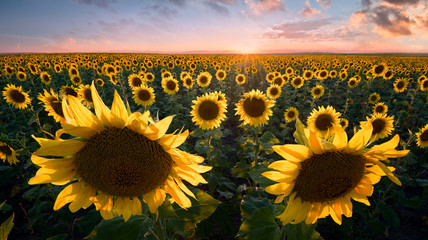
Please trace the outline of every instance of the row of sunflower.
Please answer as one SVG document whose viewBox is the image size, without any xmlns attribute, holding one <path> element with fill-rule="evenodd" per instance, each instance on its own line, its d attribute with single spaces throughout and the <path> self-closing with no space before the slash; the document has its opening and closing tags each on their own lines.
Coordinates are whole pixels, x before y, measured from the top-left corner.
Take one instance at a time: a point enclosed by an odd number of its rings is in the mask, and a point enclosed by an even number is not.
<svg viewBox="0 0 428 240">
<path fill-rule="evenodd" d="M 353 222 L 352 213 L 360 215 L 364 210 L 353 211 L 354 201 L 370 205 L 368 198 L 376 193 L 373 186 L 386 176 L 397 185 L 412 185 L 406 160 L 393 161 L 391 165 L 388 159 L 406 156 L 410 150 L 395 150 L 402 147 L 415 150 L 405 158 L 414 160 L 411 164 L 424 166 L 424 149 L 428 144 L 427 114 L 424 108 L 427 86 L 427 63 L 425 59 L 351 56 L 230 56 L 204 55 L 83 54 L 41 55 L 6 56 L 0 62 L 4 101 L 2 105 L 3 123 L 0 151 L 2 159 L 12 164 L 21 164 L 21 170 L 11 167 L 6 170 L 17 175 L 26 192 L 8 196 L 1 194 L 4 199 L 24 199 L 34 204 L 23 207 L 26 218 L 16 220 L 22 228 L 27 224 L 42 237 L 53 236 L 65 227 L 58 221 L 70 218 L 78 219 L 78 230 L 68 233 L 102 239 L 126 236 L 130 238 L 146 237 L 160 239 L 179 237 L 213 237 L 236 236 L 243 239 L 269 236 L 273 239 L 289 236 L 314 235 L 315 223 L 331 224 L 323 218 L 330 216 L 338 224 L 351 228 L 370 220 L 361 216 Z M 403 191 L 382 180 L 382 197 L 375 198 L 376 211 L 394 216 L 385 198 L 388 191 Z M 397 223 L 387 218 L 384 225 L 370 225 L 367 229 L 395 228 Z M 47 221 L 54 221 L 59 229 L 44 230 L 40 227 Z M 62 214 L 52 215 L 42 214 L 47 205 Z M 44 196 L 46 191 L 56 194 L 48 201 Z M 402 180 L 392 173 L 397 169 Z M 298 118 L 307 119 L 305 127 Z M 385 141 L 395 130 L 397 135 Z M 79 210 L 86 214 L 71 215 Z M 12 145 L 22 147 L 16 152 Z M 4 178 L 5 186 L 12 183 Z M 10 203 L 14 211 L 17 203 Z M 40 104 L 31 101 L 37 97 Z M 400 136 L 405 137 L 406 142 L 400 141 Z M 347 140 L 353 129 L 354 136 Z M 349 228 L 345 236 L 353 233 Z M 294 229 L 289 223 L 300 226 Z M 166 133 L 171 126 L 173 133 Z"/>
</svg>

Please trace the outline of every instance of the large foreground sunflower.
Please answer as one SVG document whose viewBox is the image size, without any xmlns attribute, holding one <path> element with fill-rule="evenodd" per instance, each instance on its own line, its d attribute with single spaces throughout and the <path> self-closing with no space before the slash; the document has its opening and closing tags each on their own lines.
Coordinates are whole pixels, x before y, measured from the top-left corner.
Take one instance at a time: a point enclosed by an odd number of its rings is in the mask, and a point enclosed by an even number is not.
<svg viewBox="0 0 428 240">
<path fill-rule="evenodd" d="M 427 124 L 419 131 L 421 132 L 416 133 L 417 140 L 417 144 L 419 147 L 424 148 L 428 147 L 428 124 Z"/>
<path fill-rule="evenodd" d="M 226 118 L 225 114 L 227 105 L 225 100 L 219 100 L 219 96 L 214 93 L 206 93 L 200 97 L 197 97 L 197 100 L 193 100 L 192 110 L 191 113 L 192 117 L 192 121 L 202 129 L 212 129 L 220 126 L 221 122 Z"/>
<path fill-rule="evenodd" d="M 199 173 L 210 171 L 211 167 L 199 165 L 205 160 L 201 157 L 180 150 L 176 148 L 183 143 L 189 134 L 188 130 L 175 134 L 165 134 L 174 116 L 169 116 L 158 122 L 154 122 L 147 111 L 142 114 L 138 112 L 130 113 L 115 90 L 111 111 L 102 101 L 93 83 L 91 87 L 94 107 L 96 115 L 82 105 L 78 99 L 72 96 L 63 99 L 62 105 L 67 122 L 61 124 L 64 132 L 77 138 L 71 139 L 63 139 L 59 137 L 55 139 L 35 138 L 41 146 L 31 157 L 33 163 L 41 167 L 33 178 L 29 179 L 29 184 L 40 184 L 51 183 L 55 185 L 67 185 L 59 194 L 54 205 L 54 210 L 58 210 L 68 203 L 71 212 L 75 212 L 81 208 L 87 208 L 93 203 L 104 219 L 111 219 L 114 215 L 123 216 L 126 222 L 132 215 L 142 214 L 141 195 L 144 202 L 148 204 L 151 213 L 157 213 L 157 209 L 165 200 L 167 192 L 171 197 L 181 208 L 191 208 L 191 202 L 187 196 L 195 197 L 182 181 L 182 179 L 195 186 L 206 181 Z M 49 156 L 47 159 L 41 156 Z"/>
<path fill-rule="evenodd" d="M 281 203 L 285 196 L 290 196 L 285 211 L 278 216 L 284 225 L 289 223 L 296 224 L 303 221 L 307 224 L 314 224 L 318 218 L 324 218 L 330 215 L 337 224 L 342 224 L 342 215 L 352 217 L 352 206 L 351 199 L 370 205 L 367 197 L 372 195 L 374 189 L 373 185 L 380 181 L 381 176 L 386 176 L 397 185 L 401 185 L 399 179 L 392 173 L 395 169 L 384 164 L 387 159 L 405 156 L 410 151 L 406 150 L 395 150 L 399 142 L 399 135 L 394 136 L 390 141 L 370 148 L 366 148 L 372 133 L 372 124 L 367 124 L 364 128 L 357 132 L 350 141 L 341 126 L 335 125 L 335 132 L 334 139 L 330 142 L 320 139 L 312 132 L 302 127 L 298 130 L 296 139 L 301 139 L 298 144 L 290 144 L 273 146 L 274 150 L 286 160 L 274 161 L 269 167 L 276 171 L 265 171 L 262 175 L 278 183 L 269 186 L 265 189 L 268 193 L 279 195 L 274 202 Z"/>
<path fill-rule="evenodd" d="M 244 93 L 244 98 L 239 100 L 239 101 L 236 105 L 236 111 L 237 111 L 235 115 L 240 115 L 240 121 L 244 121 L 244 124 L 249 124 L 249 125 L 258 127 L 258 126 L 266 124 L 270 117 L 273 113 L 271 107 L 275 104 L 275 100 L 267 100 L 266 95 L 258 90 L 253 90 L 250 92 Z"/>
<path fill-rule="evenodd" d="M 19 160 L 17 159 L 17 155 L 18 155 L 15 151 L 9 144 L 4 141 L 0 139 L 0 159 L 2 159 L 4 164 L 5 160 L 6 161 L 11 165 L 16 165 Z"/>
<path fill-rule="evenodd" d="M 318 110 L 314 109 L 313 110 L 307 120 L 307 124 L 308 128 L 318 136 L 324 138 L 328 138 L 328 137 L 333 135 L 334 133 L 334 126 L 338 124 L 339 124 L 339 116 L 342 114 L 338 112 L 331 106 L 327 106 L 327 109 L 322 106 L 321 106 L 317 108 L 319 109 Z"/>
<path fill-rule="evenodd" d="M 5 87 L 3 93 L 2 91 L 3 96 L 7 103 L 19 109 L 25 109 L 31 103 L 31 99 L 29 97 L 28 93 L 22 91 L 22 86 L 20 86 L 16 87 L 15 85 L 11 84 L 7 84 L 7 87 Z"/>
</svg>

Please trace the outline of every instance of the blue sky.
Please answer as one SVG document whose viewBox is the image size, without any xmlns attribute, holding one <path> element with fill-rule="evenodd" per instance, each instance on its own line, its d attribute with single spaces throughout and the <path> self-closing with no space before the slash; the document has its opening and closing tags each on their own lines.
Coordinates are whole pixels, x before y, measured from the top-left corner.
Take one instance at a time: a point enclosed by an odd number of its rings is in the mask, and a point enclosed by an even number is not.
<svg viewBox="0 0 428 240">
<path fill-rule="evenodd" d="M 210 52 L 214 53 L 245 52 L 265 53 L 288 52 L 428 52 L 428 0 L 348 0 L 344 1 L 326 0 L 299 0 L 295 1 L 265 0 L 163 0 L 154 1 L 138 0 L 4 0 L 0 12 L 0 52 L 165 52 Z"/>
</svg>

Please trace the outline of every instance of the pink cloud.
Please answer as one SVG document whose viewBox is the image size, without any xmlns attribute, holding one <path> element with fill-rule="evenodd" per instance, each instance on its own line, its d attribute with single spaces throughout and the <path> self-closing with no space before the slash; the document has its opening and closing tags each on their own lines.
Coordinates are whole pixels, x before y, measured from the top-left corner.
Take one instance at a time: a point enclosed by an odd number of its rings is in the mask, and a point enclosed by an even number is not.
<svg viewBox="0 0 428 240">
<path fill-rule="evenodd" d="M 299 11 L 299 14 L 307 18 L 310 18 L 316 15 L 320 15 L 321 13 L 321 11 L 311 7 L 311 6 L 309 2 L 310 1 L 306 1 L 301 11 Z"/>
<path fill-rule="evenodd" d="M 245 0 L 245 4 L 249 7 L 249 12 L 253 15 L 260 15 L 264 13 L 266 13 L 278 11 L 285 11 L 285 7 L 283 3 L 279 0 Z"/>
<path fill-rule="evenodd" d="M 367 19 L 367 15 L 365 11 L 356 11 L 358 12 L 354 12 L 349 18 L 349 27 L 352 29 L 359 29 L 364 26 L 366 25 Z"/>
<path fill-rule="evenodd" d="M 331 6 L 332 2 L 331 0 L 317 0 L 317 1 L 320 5 L 322 8 L 329 8 Z"/>
</svg>

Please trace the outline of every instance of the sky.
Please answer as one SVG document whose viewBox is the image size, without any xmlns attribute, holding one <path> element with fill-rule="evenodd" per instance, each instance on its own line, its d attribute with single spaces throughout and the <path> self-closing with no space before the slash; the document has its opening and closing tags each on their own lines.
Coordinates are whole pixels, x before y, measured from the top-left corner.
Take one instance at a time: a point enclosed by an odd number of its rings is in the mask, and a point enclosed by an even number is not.
<svg viewBox="0 0 428 240">
<path fill-rule="evenodd" d="M 51 53 L 64 52 L 132 52 L 155 53 L 288 53 L 311 52 L 354 53 L 376 53 L 395 52 L 428 53 L 428 0 L 152 0 L 2 0 L 0 12 L 0 53 L 35 52 Z"/>
</svg>

